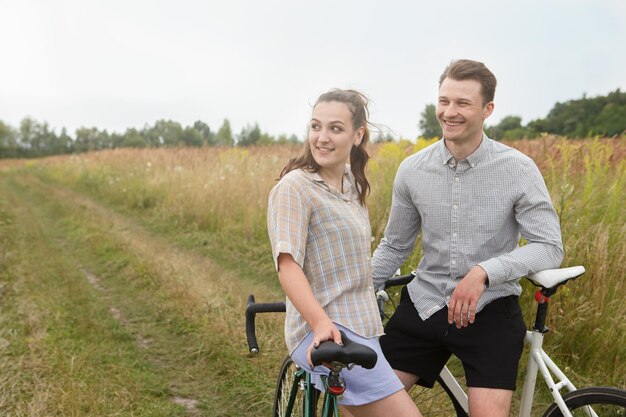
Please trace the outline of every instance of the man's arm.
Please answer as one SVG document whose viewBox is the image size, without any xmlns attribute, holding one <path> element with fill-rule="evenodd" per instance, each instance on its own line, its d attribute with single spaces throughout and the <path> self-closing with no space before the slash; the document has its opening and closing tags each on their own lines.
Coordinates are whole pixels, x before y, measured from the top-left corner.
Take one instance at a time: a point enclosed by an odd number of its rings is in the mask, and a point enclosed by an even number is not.
<svg viewBox="0 0 626 417">
<path fill-rule="evenodd" d="M 510 281 L 514 281 L 537 271 L 559 267 L 563 257 L 563 249 L 559 221 L 540 172 L 534 163 L 529 163 L 527 175 L 520 177 L 520 188 L 514 210 L 515 218 L 520 227 L 520 234 L 528 241 L 526 245 L 517 247 L 511 252 L 486 260 L 473 267 L 458 284 L 453 293 L 449 302 L 448 319 L 449 323 L 455 323 L 457 328 L 464 327 L 474 322 L 476 305 L 486 285 L 491 286 Z"/>
<path fill-rule="evenodd" d="M 401 164 L 394 182 L 391 209 L 384 236 L 373 254 L 372 261 L 374 288 L 377 289 L 396 272 L 399 267 L 408 257 L 412 253 L 421 224 L 421 218 L 411 198 L 406 183 L 403 179 L 403 168 Z"/>
<path fill-rule="evenodd" d="M 520 227 L 520 234 L 528 243 L 523 246 L 519 246 L 509 253 L 478 263 L 488 273 L 489 285 L 495 285 L 511 280 L 517 280 L 522 277 L 545 269 L 558 268 L 563 260 L 563 247 L 559 220 L 540 172 L 534 163 L 530 163 L 527 173 L 520 180 L 521 184 L 519 196 L 514 207 L 516 220 Z"/>
</svg>

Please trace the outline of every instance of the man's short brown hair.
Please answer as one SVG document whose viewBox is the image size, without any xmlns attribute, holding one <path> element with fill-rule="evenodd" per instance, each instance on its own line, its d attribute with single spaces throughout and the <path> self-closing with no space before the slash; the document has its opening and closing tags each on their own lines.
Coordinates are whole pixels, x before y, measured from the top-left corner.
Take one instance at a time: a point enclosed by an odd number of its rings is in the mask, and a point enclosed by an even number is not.
<svg viewBox="0 0 626 417">
<path fill-rule="evenodd" d="M 483 99 L 483 105 L 484 105 L 494 100 L 495 92 L 497 81 L 494 75 L 483 63 L 471 60 L 463 59 L 452 61 L 444 71 L 439 80 L 439 87 L 447 77 L 448 78 L 459 81 L 470 79 L 478 81 L 481 85 L 481 92 Z"/>
</svg>

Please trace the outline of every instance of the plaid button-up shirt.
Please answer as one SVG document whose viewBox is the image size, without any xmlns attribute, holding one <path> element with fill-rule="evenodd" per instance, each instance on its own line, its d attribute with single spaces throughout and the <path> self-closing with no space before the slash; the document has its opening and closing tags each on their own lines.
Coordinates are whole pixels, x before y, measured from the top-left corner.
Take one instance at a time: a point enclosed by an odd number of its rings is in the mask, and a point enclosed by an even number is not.
<svg viewBox="0 0 626 417">
<path fill-rule="evenodd" d="M 382 335 L 383 330 L 375 299 L 370 256 L 371 250 L 371 230 L 367 208 L 360 205 L 353 175 L 347 166 L 343 180 L 343 194 L 330 188 L 319 174 L 297 169 L 286 174 L 270 192 L 268 206 L 268 229 L 275 264 L 280 253 L 289 253 L 302 268 L 316 298 L 332 321 L 338 323 L 366 338 Z M 285 338 L 290 353 L 294 350 L 311 329 L 288 298 L 286 304 Z"/>
<path fill-rule="evenodd" d="M 393 274 L 412 252 L 419 232 L 422 237 L 423 257 L 418 265 L 416 278 L 406 287 L 423 321 L 448 304 L 450 297 L 458 282 L 475 265 L 480 265 L 488 273 L 489 285 L 477 303 L 477 312 L 494 299 L 521 293 L 520 278 L 536 271 L 558 267 L 562 261 L 563 251 L 559 222 L 541 174 L 533 160 L 515 149 L 489 139 L 485 135 L 477 151 L 457 164 L 442 140 L 407 158 L 399 167 L 394 184 L 391 212 L 384 236 L 373 257 L 373 274 L 376 287 Z M 528 241 L 527 245 L 519 246 L 520 235 Z"/>
</svg>

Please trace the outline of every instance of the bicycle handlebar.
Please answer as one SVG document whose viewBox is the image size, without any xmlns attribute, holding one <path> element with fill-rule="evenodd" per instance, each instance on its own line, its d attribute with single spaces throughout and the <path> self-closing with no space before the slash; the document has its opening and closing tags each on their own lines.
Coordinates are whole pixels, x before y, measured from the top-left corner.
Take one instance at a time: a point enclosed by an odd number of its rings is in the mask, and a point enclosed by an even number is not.
<svg viewBox="0 0 626 417">
<path fill-rule="evenodd" d="M 412 271 L 411 273 L 405 275 L 401 275 L 395 276 L 386 281 L 379 289 L 379 291 L 388 288 L 405 285 L 412 281 L 416 275 L 416 271 Z"/>
<path fill-rule="evenodd" d="M 255 321 L 256 313 L 277 312 L 286 312 L 286 307 L 285 302 L 271 303 L 255 303 L 254 295 L 249 295 L 247 303 L 246 314 L 246 335 L 250 353 L 255 354 L 259 353 L 259 349 L 256 337 L 255 326 Z"/>
</svg>

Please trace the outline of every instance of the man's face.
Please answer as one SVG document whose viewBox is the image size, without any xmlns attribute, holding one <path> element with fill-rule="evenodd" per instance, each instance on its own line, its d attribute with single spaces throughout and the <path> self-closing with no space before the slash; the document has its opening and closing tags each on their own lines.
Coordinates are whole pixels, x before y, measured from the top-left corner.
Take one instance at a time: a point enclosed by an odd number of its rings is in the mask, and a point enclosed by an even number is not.
<svg viewBox="0 0 626 417">
<path fill-rule="evenodd" d="M 443 137 L 448 141 L 460 144 L 475 141 L 479 143 L 482 138 L 484 120 L 492 113 L 494 106 L 493 101 L 483 105 L 483 98 L 481 92 L 481 84 L 475 80 L 456 80 L 446 77 L 439 88 L 439 97 L 436 112 L 438 120 L 443 132 Z"/>
</svg>

